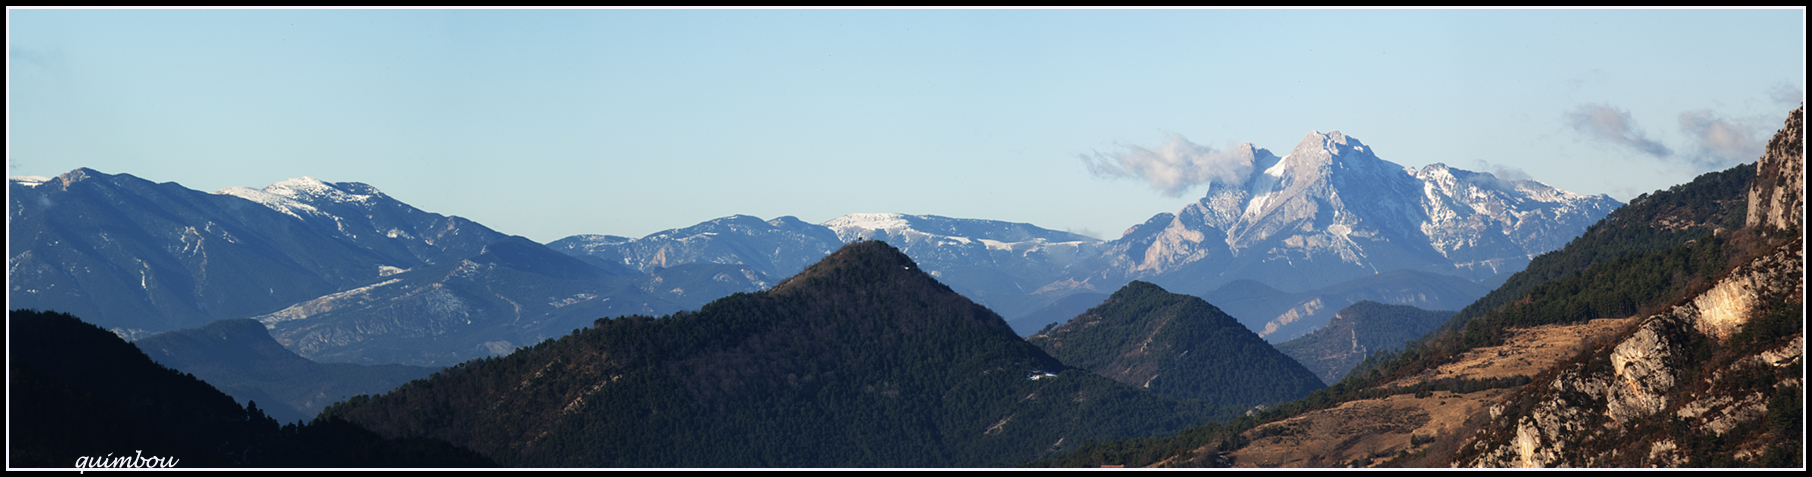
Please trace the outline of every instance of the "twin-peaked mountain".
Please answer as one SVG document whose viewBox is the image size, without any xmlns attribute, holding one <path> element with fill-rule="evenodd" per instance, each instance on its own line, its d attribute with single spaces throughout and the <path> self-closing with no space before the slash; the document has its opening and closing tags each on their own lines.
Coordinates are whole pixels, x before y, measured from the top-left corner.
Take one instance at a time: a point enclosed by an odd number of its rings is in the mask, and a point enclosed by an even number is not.
<svg viewBox="0 0 1812 477">
<path fill-rule="evenodd" d="M 903 253 L 880 241 L 861 241 L 844 246 L 811 267 L 763 292 L 733 294 L 693 311 L 656 318 L 633 316 L 598 320 L 595 326 L 500 357 L 467 362 L 379 397 L 354 399 L 323 414 L 348 419 L 389 437 L 442 438 L 512 466 L 755 467 L 919 467 L 1012 465 L 1063 452 L 1088 440 L 1151 435 L 1225 416 L 1200 405 L 1176 401 L 1064 365 L 1017 336 L 999 316 L 934 279 Z"/>
</svg>

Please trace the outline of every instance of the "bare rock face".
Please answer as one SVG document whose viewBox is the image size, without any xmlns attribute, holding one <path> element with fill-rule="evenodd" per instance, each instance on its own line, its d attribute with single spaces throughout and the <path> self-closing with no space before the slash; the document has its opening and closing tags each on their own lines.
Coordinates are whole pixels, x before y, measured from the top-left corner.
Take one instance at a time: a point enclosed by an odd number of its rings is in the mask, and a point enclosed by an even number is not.
<svg viewBox="0 0 1812 477">
<path fill-rule="evenodd" d="M 1764 233 L 1771 248 L 1726 274 L 1712 287 L 1640 322 L 1617 343 L 1586 354 L 1569 367 L 1555 373 L 1546 387 L 1526 386 L 1517 397 L 1491 410 L 1491 422 L 1464 448 L 1456 465 L 1483 467 L 1712 466 L 1793 464 L 1779 458 L 1782 452 L 1794 453 L 1791 435 L 1798 433 L 1792 408 L 1803 408 L 1803 393 L 1797 370 L 1804 352 L 1803 333 L 1782 327 L 1781 320 L 1802 320 L 1804 293 L 1804 236 L 1779 241 L 1799 234 L 1803 211 L 1803 108 L 1794 110 L 1757 165 L 1757 177 L 1749 189 L 1748 227 Z M 1708 445 L 1722 454 L 1707 455 Z M 1745 326 L 1761 326 L 1748 334 Z"/>
<path fill-rule="evenodd" d="M 1610 355 L 1613 371 L 1607 393 L 1606 415 L 1620 425 L 1658 412 L 1668 405 L 1667 393 L 1675 384 L 1674 368 L 1679 364 L 1680 345 L 1669 337 L 1677 334 L 1683 323 L 1691 319 L 1693 312 L 1685 307 L 1677 307 L 1672 311 L 1652 317 L 1641 325 L 1632 336 L 1620 343 Z"/>
<path fill-rule="evenodd" d="M 1475 467 L 1572 467 L 1623 466 L 1632 463 L 1665 466 L 1686 462 L 1672 440 L 1656 440 L 1642 455 L 1619 455 L 1621 450 L 1593 453 L 1584 449 L 1617 449 L 1652 416 L 1667 413 L 1691 427 L 1720 435 L 1764 418 L 1770 397 L 1745 381 L 1760 373 L 1770 373 L 1799 363 L 1803 353 L 1803 337 L 1716 369 L 1698 371 L 1703 383 L 1681 382 L 1693 363 L 1690 340 L 1710 338 L 1714 346 L 1724 342 L 1755 315 L 1755 306 L 1769 296 L 1803 296 L 1801 241 L 1793 241 L 1739 268 L 1707 293 L 1646 319 L 1614 346 L 1559 373 L 1542 388 L 1530 387 L 1521 402 L 1531 402 L 1519 413 L 1513 404 L 1492 409 L 1492 425 L 1471 445 L 1476 455 L 1463 464 Z"/>
<path fill-rule="evenodd" d="M 1752 226 L 1763 225 L 1785 231 L 1796 231 L 1801 229 L 1805 209 L 1804 196 L 1804 110 L 1803 106 L 1791 112 L 1783 127 L 1770 142 L 1765 153 L 1757 164 L 1757 182 L 1750 192 L 1747 225 Z"/>
<path fill-rule="evenodd" d="M 1656 440 L 1640 455 L 1619 455 L 1627 437 L 1640 434 L 1643 423 L 1665 412 L 1686 425 L 1719 436 L 1764 418 L 1769 404 L 1768 389 L 1757 389 L 1751 382 L 1757 374 L 1770 374 L 1798 363 L 1803 353 L 1803 337 L 1795 337 L 1790 343 L 1754 354 L 1717 369 L 1699 370 L 1703 384 L 1679 381 L 1693 365 L 1690 341 L 1710 339 L 1713 346 L 1723 343 L 1755 315 L 1756 305 L 1769 296 L 1802 296 L 1803 242 L 1796 239 L 1736 270 L 1711 290 L 1665 312 L 1648 317 L 1616 345 L 1561 372 L 1542 388 L 1530 388 L 1521 402 L 1531 402 L 1519 413 L 1514 405 L 1491 409 L 1493 424 L 1471 445 L 1476 454 L 1463 464 L 1475 467 L 1576 467 L 1681 464 L 1687 459 L 1672 440 Z M 1585 449 L 1614 449 L 1594 453 Z"/>
<path fill-rule="evenodd" d="M 1720 340 L 1727 339 L 1741 330 L 1762 296 L 1804 296 L 1804 282 L 1796 278 L 1803 276 L 1803 250 L 1798 247 L 1785 247 L 1737 269 L 1705 293 L 1693 299 L 1689 306 L 1695 309 L 1694 326 L 1700 332 Z"/>
<path fill-rule="evenodd" d="M 1490 455 L 1491 459 L 1481 459 L 1481 467 L 1549 467 L 1561 461 L 1568 450 L 1569 438 L 1595 429 L 1589 425 L 1594 419 L 1586 409 L 1576 405 L 1569 399 L 1557 398 L 1539 402 L 1521 419 L 1517 421 L 1513 440 Z M 1557 394 L 1586 398 L 1601 395 L 1608 386 L 1604 380 L 1575 369 L 1563 374 L 1549 384 Z"/>
<path fill-rule="evenodd" d="M 1483 453 L 1468 464 L 1474 467 L 1544 467 L 1605 465 L 1600 459 L 1612 456 L 1582 456 L 1579 449 L 1621 436 L 1625 425 L 1667 409 L 1669 392 L 1676 384 L 1675 370 L 1684 350 L 1675 339 L 1688 319 L 1679 308 L 1673 311 L 1652 316 L 1607 354 L 1587 363 L 1576 364 L 1555 376 L 1545 387 L 1531 390 L 1539 398 L 1520 416 L 1501 407 L 1491 409 L 1494 423 L 1505 431 L 1499 434 L 1500 439 L 1484 439 L 1474 444 Z"/>
</svg>

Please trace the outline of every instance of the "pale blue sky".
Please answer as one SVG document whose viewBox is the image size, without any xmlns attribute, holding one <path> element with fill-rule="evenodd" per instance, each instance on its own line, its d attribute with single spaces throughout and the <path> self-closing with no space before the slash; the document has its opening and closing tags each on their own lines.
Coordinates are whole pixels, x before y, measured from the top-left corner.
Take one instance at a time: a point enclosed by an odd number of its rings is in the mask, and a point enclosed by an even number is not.
<svg viewBox="0 0 1812 477">
<path fill-rule="evenodd" d="M 365 182 L 424 210 L 466 217 L 543 243 L 580 232 L 637 236 L 728 215 L 793 216 L 814 223 L 855 212 L 895 212 L 1015 221 L 1112 238 L 1155 213 L 1175 211 L 1202 194 L 1201 186 L 1170 198 L 1138 179 L 1093 176 L 1080 158 L 1160 145 L 1172 133 L 1220 150 L 1245 141 L 1283 155 L 1311 130 L 1340 130 L 1367 143 L 1384 159 L 1415 168 L 1439 161 L 1463 169 L 1516 171 L 1563 189 L 1624 199 L 1748 160 L 1804 96 L 1805 10 L 1361 10 L 754 11 L 486 10 L 9 10 L 8 15 L 7 175 L 55 176 L 81 166 L 209 191 L 235 186 L 261 187 L 289 177 Z"/>
</svg>

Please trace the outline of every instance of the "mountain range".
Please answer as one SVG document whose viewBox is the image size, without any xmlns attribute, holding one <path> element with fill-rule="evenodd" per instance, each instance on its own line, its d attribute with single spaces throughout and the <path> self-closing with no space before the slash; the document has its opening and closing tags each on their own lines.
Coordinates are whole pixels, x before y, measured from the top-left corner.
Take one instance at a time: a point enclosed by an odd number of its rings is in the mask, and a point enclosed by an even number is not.
<svg viewBox="0 0 1812 477">
<path fill-rule="evenodd" d="M 352 423 L 392 442 L 450 443 L 510 466 L 991 466 L 1054 458 L 1062 465 L 1650 465 L 1790 463 L 1804 393 L 1791 377 L 1803 353 L 1802 154 L 1797 110 L 1762 161 L 1642 197 L 1587 226 L 1579 239 L 1552 239 L 1567 218 L 1593 213 L 1595 199 L 1444 167 L 1402 168 L 1376 158 L 1366 145 L 1339 133 L 1313 134 L 1283 158 L 1247 145 L 1245 178 L 1214 183 L 1205 199 L 1105 241 L 1005 222 L 894 214 L 855 214 L 820 224 L 737 216 L 638 239 L 588 235 L 547 246 L 400 205 L 378 214 L 387 197 L 363 184 L 292 180 L 265 188 L 205 193 L 82 169 L 57 178 L 12 178 L 12 218 L 9 293 L 44 303 L 87 303 L 120 336 L 135 336 L 228 312 L 256 318 L 142 340 L 180 354 L 208 354 L 195 340 L 257 332 L 311 359 L 456 365 L 381 395 L 356 396 L 327 408 L 304 432 Z M 1440 317 L 1402 308 L 1378 321 L 1375 301 L 1429 305 L 1480 293 L 1481 283 L 1497 285 L 1425 337 L 1402 342 Z M 1024 340 L 982 297 L 1031 317 L 1060 317 Z M 25 370 L 27 388 L 73 396 L 51 373 Z M 1261 340 L 1298 336 L 1311 357 L 1285 358 Z M 269 422 L 256 408 L 227 405 L 227 422 Z M 78 407 L 114 407 L 101 392 L 79 391 Z M 298 280 L 302 299 L 277 293 L 280 280 Z M 1315 374 L 1347 373 L 1324 390 Z M 1163 289 L 1201 290 L 1207 301 Z M 137 275 L 120 297 L 106 294 Z M 34 393 L 34 407 L 57 401 Z M 112 199 L 137 202 L 107 211 Z M 1559 252 L 1529 252 L 1559 242 Z"/>
<path fill-rule="evenodd" d="M 1136 279 L 1212 299 L 1221 287 L 1270 288 L 1289 307 L 1222 305 L 1233 316 L 1274 343 L 1301 335 L 1325 323 L 1334 310 L 1361 299 L 1453 309 L 1533 256 L 1563 243 L 1617 204 L 1608 197 L 1572 194 L 1531 181 L 1504 180 L 1439 164 L 1413 170 L 1383 160 L 1356 138 L 1332 132 L 1311 134 L 1282 158 L 1250 145 L 1241 146 L 1243 178 L 1212 183 L 1205 197 L 1175 214 L 1159 214 L 1111 242 L 1016 222 L 899 214 L 853 214 L 814 225 L 787 216 L 771 220 L 737 215 L 636 238 L 579 234 L 541 246 L 461 218 L 423 212 L 362 183 L 291 179 L 260 189 L 236 187 L 210 193 L 82 168 L 55 178 L 19 177 L 9 179 L 9 297 L 13 307 L 66 310 L 129 337 L 198 326 L 221 319 L 254 318 L 266 324 L 282 344 L 308 358 L 329 361 L 445 366 L 564 334 L 598 316 L 690 310 L 730 293 L 762 291 L 847 242 L 866 237 L 895 244 L 951 288 L 1007 316 L 1023 336 L 1068 316 L 1017 321 L 1077 293 L 1106 294 Z M 566 261 L 539 250 L 552 249 L 573 258 Z"/>
</svg>

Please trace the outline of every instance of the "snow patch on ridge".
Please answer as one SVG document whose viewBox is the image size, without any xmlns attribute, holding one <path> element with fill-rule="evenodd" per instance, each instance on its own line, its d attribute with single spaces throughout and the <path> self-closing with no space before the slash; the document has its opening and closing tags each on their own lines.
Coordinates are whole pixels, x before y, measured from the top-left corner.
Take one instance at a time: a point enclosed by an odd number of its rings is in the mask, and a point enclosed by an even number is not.
<svg viewBox="0 0 1812 477">
<path fill-rule="evenodd" d="M 1282 182 L 1287 169 L 1288 154 L 1269 167 L 1263 170 L 1261 174 L 1253 178 L 1249 190 L 1250 199 L 1244 211 L 1244 215 L 1255 216 L 1262 212 L 1273 190 Z"/>
<path fill-rule="evenodd" d="M 280 181 L 261 190 L 240 186 L 230 187 L 212 193 L 216 195 L 225 195 L 238 197 L 258 203 L 278 212 L 300 219 L 308 217 L 333 217 L 319 210 L 316 206 L 332 203 L 352 203 L 369 206 L 374 196 L 382 194 L 375 189 L 360 184 L 372 194 L 351 193 L 311 177 L 304 176 Z"/>
<path fill-rule="evenodd" d="M 40 176 L 9 176 L 7 180 L 28 187 L 35 187 L 51 180 L 52 178 Z"/>
<path fill-rule="evenodd" d="M 305 216 L 324 216 L 328 215 L 313 206 L 296 200 L 290 197 L 273 194 L 264 190 L 259 190 L 240 186 L 236 186 L 214 192 L 213 194 L 233 196 L 248 200 L 259 204 L 278 212 L 303 220 Z"/>
</svg>

